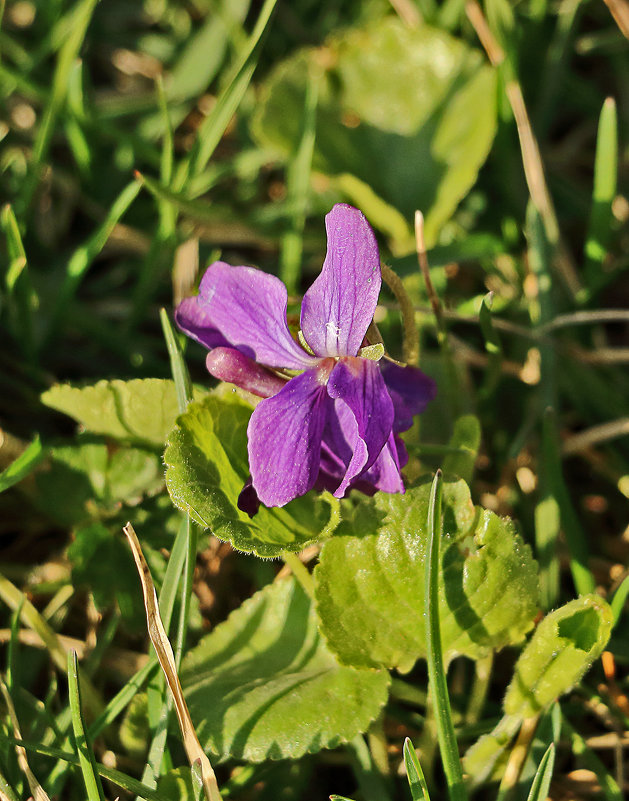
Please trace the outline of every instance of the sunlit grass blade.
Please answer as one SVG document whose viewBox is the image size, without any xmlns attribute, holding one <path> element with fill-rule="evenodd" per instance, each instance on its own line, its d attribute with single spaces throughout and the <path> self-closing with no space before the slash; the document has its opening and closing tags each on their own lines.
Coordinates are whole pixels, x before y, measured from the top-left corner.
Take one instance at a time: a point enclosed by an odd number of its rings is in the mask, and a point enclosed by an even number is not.
<svg viewBox="0 0 629 801">
<path fill-rule="evenodd" d="M 105 708 L 89 727 L 88 732 L 90 738 L 94 739 L 126 709 L 133 698 L 141 689 L 150 678 L 158 669 L 158 663 L 155 657 L 142 667 L 121 689 L 109 702 Z"/>
<path fill-rule="evenodd" d="M 162 308 L 160 311 L 160 320 L 169 355 L 171 370 L 177 393 L 179 409 L 181 413 L 185 412 L 188 404 L 192 398 L 192 386 L 187 368 L 185 364 L 179 343 L 177 339 L 166 310 Z"/>
<path fill-rule="evenodd" d="M 97 762 L 96 767 L 99 775 L 123 789 L 147 801 L 170 801 L 170 797 L 166 798 L 165 796 L 146 786 L 136 779 L 118 770 L 107 767 Z M 0 732 L 0 740 L 12 745 L 18 745 L 23 747 L 28 751 L 64 761 L 76 767 L 80 767 L 79 757 L 71 752 L 41 744 L 9 737 Z"/>
<path fill-rule="evenodd" d="M 72 301 L 80 284 L 93 261 L 105 245 L 117 223 L 126 212 L 140 192 L 141 186 L 135 179 L 125 187 L 113 203 L 105 219 L 97 230 L 91 235 L 87 241 L 74 252 L 68 263 L 64 280 L 57 295 L 56 303 L 49 324 L 46 341 L 48 343 L 55 333 L 63 318 L 68 312 L 68 306 Z"/>
<path fill-rule="evenodd" d="M 6 239 L 8 262 L 7 270 L 4 278 L 6 287 L 8 311 L 13 334 L 27 359 L 33 359 L 35 352 L 34 329 L 33 315 L 40 303 L 31 282 L 26 254 L 23 244 L 17 220 L 11 206 L 7 204 L 2 209 L 0 216 L 0 224 Z"/>
<path fill-rule="evenodd" d="M 440 470 L 436 473 L 431 489 L 428 516 L 428 526 L 429 538 L 426 559 L 425 595 L 426 601 L 425 613 L 427 618 L 426 635 L 427 661 L 430 692 L 431 690 L 441 756 L 451 801 L 466 801 L 467 796 L 463 780 L 462 769 L 454 730 L 442 650 L 440 627 L 439 602 L 440 544 L 442 530 L 441 509 L 442 487 L 442 475 Z"/>
<path fill-rule="evenodd" d="M 485 342 L 485 349 L 488 355 L 488 366 L 485 375 L 483 386 L 480 392 L 481 397 L 485 399 L 490 397 L 500 381 L 503 352 L 500 338 L 493 324 L 491 310 L 493 299 L 493 293 L 489 293 L 482 301 L 479 313 L 479 323 Z"/>
<path fill-rule="evenodd" d="M 182 163 L 175 177 L 174 190 L 182 189 L 189 176 L 195 176 L 204 170 L 240 103 L 255 71 L 263 39 L 276 4 L 278 0 L 265 0 L 252 33 L 231 80 L 221 93 L 214 108 L 199 129 L 196 142 L 189 159 Z"/>
<path fill-rule="evenodd" d="M 52 661 L 58 669 L 65 673 L 67 669 L 67 653 L 56 633 L 35 607 L 16 586 L 0 573 L 0 597 L 13 611 L 20 609 L 20 618 L 25 625 L 36 633 L 45 645 Z M 81 676 L 81 689 L 85 701 L 92 713 L 97 714 L 102 710 L 102 703 L 99 694 L 86 676 Z"/>
<path fill-rule="evenodd" d="M 24 183 L 19 202 L 22 211 L 30 204 L 39 176 L 38 167 L 46 159 L 52 138 L 56 119 L 68 90 L 71 69 L 80 49 L 95 8 L 99 0 L 82 0 L 68 13 L 72 15 L 72 23 L 68 30 L 68 34 L 59 48 L 56 65 L 52 81 L 52 90 L 36 135 L 31 158 L 32 170 Z"/>
<path fill-rule="evenodd" d="M 617 624 L 622 614 L 629 592 L 629 574 L 623 580 L 616 590 L 610 603 L 613 615 L 614 625 Z"/>
<path fill-rule="evenodd" d="M 172 179 L 174 163 L 174 135 L 168 108 L 168 101 L 165 90 L 162 76 L 158 75 L 156 81 L 156 89 L 159 108 L 164 130 L 160 162 L 160 180 L 164 186 L 169 186 Z M 160 238 L 167 239 L 175 233 L 177 216 L 176 209 L 172 203 L 167 201 L 159 203 L 160 221 Z"/>
<path fill-rule="evenodd" d="M 549 486 L 552 496 L 558 504 L 562 526 L 568 547 L 572 577 L 578 595 L 585 595 L 595 591 L 596 583 L 593 575 L 588 565 L 589 557 L 587 541 L 564 479 L 562 468 L 560 446 L 556 429 L 555 414 L 551 408 L 545 411 L 543 423 L 543 437 L 542 441 L 544 468 L 548 476 Z"/>
<path fill-rule="evenodd" d="M 280 276 L 287 287 L 289 294 L 293 294 L 297 289 L 303 246 L 303 234 L 310 183 L 310 177 L 316 130 L 316 115 L 319 87 L 319 78 L 312 69 L 308 79 L 304 107 L 302 135 L 295 155 L 287 170 L 287 194 L 291 202 L 292 212 L 289 223 L 289 230 L 285 233 L 281 243 L 280 264 Z"/>
<path fill-rule="evenodd" d="M 546 801 L 547 798 L 555 762 L 555 744 L 551 743 L 545 753 L 539 765 L 528 797 L 528 801 Z"/>
<path fill-rule="evenodd" d="M 0 771 L 0 798 L 3 801 L 20 801 L 20 799 L 14 790 L 11 786 Z"/>
<path fill-rule="evenodd" d="M 29 474 L 43 458 L 45 453 L 38 435 L 24 452 L 13 461 L 5 470 L 0 473 L 0 492 L 3 492 L 19 482 Z"/>
<path fill-rule="evenodd" d="M 200 222 L 208 222 L 215 221 L 217 216 L 210 204 L 202 201 L 189 199 L 179 192 L 168 188 L 158 181 L 144 174 L 136 172 L 136 180 L 141 186 L 145 186 L 161 204 L 166 203 L 170 205 L 185 216 L 192 220 Z"/>
<path fill-rule="evenodd" d="M 569 740 L 571 749 L 577 760 L 596 775 L 604 798 L 608 801 L 625 801 L 625 795 L 594 750 L 589 747 L 586 741 L 571 724 L 564 715 L 562 726 L 564 734 Z"/>
<path fill-rule="evenodd" d="M 591 212 L 585 244 L 585 272 L 587 284 L 584 295 L 591 296 L 601 282 L 600 267 L 606 255 L 613 220 L 612 203 L 616 195 L 618 164 L 618 135 L 616 105 L 614 99 L 610 97 L 604 101 L 599 121 L 594 172 L 594 182 Z"/>
<path fill-rule="evenodd" d="M 407 737 L 404 742 L 403 752 L 406 771 L 412 797 L 412 801 L 430 801 L 430 797 L 427 785 L 419 759 L 411 740 Z"/>
<path fill-rule="evenodd" d="M 87 794 L 88 801 L 105 801 L 103 789 L 97 772 L 95 756 L 87 737 L 83 720 L 81 706 L 81 700 L 79 687 L 78 664 L 76 652 L 72 651 L 68 655 L 68 686 L 70 707 L 72 712 L 72 721 L 75 741 Z"/>
</svg>

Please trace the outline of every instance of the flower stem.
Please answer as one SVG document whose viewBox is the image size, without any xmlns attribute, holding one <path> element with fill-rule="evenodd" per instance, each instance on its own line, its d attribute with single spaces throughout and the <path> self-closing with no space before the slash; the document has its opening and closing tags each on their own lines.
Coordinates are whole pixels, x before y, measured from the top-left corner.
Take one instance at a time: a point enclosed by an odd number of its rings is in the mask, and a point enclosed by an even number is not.
<svg viewBox="0 0 629 801">
<path fill-rule="evenodd" d="M 306 594 L 310 599 L 314 600 L 314 584 L 312 576 L 308 570 L 299 558 L 297 554 L 287 551 L 282 552 L 282 558 L 284 562 L 290 569 Z"/>
</svg>

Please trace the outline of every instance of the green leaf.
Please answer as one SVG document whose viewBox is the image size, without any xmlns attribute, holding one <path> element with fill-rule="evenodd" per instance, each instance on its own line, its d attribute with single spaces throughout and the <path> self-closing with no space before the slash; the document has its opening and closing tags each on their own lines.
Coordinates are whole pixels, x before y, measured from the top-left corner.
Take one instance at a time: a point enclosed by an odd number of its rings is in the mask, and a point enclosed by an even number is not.
<svg viewBox="0 0 629 801">
<path fill-rule="evenodd" d="M 528 797 L 528 801 L 545 801 L 548 797 L 548 793 L 554 767 L 555 755 L 555 744 L 551 743 L 545 753 L 540 763 L 537 771 Z"/>
<path fill-rule="evenodd" d="M 368 728 L 387 700 L 389 676 L 386 671 L 359 670 L 339 665 L 318 632 L 316 617 L 311 602 L 293 577 L 266 586 L 234 612 L 196 647 L 184 660 L 181 681 L 201 745 L 212 753 L 259 762 L 268 759 L 294 758 L 347 742 Z"/>
<path fill-rule="evenodd" d="M 33 499 L 38 508 L 62 525 L 69 526 L 115 512 L 121 502 L 137 503 L 145 493 L 157 491 L 163 484 L 162 469 L 159 458 L 155 453 L 134 448 L 109 449 L 103 442 L 84 441 L 76 444 L 51 448 L 49 462 L 35 475 L 36 493 Z"/>
<path fill-rule="evenodd" d="M 506 694 L 504 705 L 506 714 L 527 717 L 533 716 L 559 696 L 572 688 L 582 677 L 602 652 L 609 638 L 613 622 L 613 615 L 610 606 L 599 596 L 592 594 L 579 598 L 548 614 L 539 625 L 516 664 L 514 675 Z"/>
<path fill-rule="evenodd" d="M 88 587 L 93 596 L 96 609 L 103 611 L 116 603 L 127 626 L 135 632 L 140 631 L 145 627 L 144 605 L 133 558 L 122 538 L 100 523 L 94 523 L 80 527 L 75 531 L 74 540 L 67 550 L 67 555 L 72 565 L 72 583 L 77 588 Z"/>
<path fill-rule="evenodd" d="M 122 440 L 157 446 L 163 446 L 178 414 L 178 398 L 173 381 L 160 379 L 136 379 L 128 381 L 116 380 L 99 382 L 92 386 L 78 387 L 67 384 L 55 385 L 40 397 L 44 404 L 73 418 L 90 432 Z M 201 392 L 197 391 L 196 397 L 201 397 Z"/>
<path fill-rule="evenodd" d="M 366 188 L 369 208 L 378 213 L 373 194 L 381 199 L 383 208 L 392 207 L 409 221 L 418 207 L 424 212 L 426 243 L 432 247 L 438 231 L 473 184 L 492 143 L 496 127 L 496 76 L 479 53 L 444 32 L 422 25 L 411 28 L 392 15 L 361 29 L 355 29 L 327 39 L 324 62 L 329 65 L 320 87 L 313 167 L 332 176 L 351 175 L 358 180 L 349 199 L 361 207 L 361 186 Z M 255 139 L 288 161 L 299 141 L 309 68 L 322 65 L 321 49 L 303 49 L 278 66 L 263 86 L 261 100 L 251 123 Z M 413 233 L 408 229 L 398 235 L 397 250 L 414 251 Z M 388 212 L 382 228 L 391 232 L 391 218 Z M 372 222 L 379 227 L 380 219 L 372 216 Z M 346 189 L 352 190 L 351 183 L 345 179 Z"/>
<path fill-rule="evenodd" d="M 345 501 L 346 518 L 333 537 L 324 544 L 315 574 L 315 594 L 324 637 L 343 663 L 362 666 L 398 668 L 408 672 L 418 658 L 426 655 L 424 584 L 428 534 L 427 527 L 429 484 L 407 490 L 405 495 L 378 494 L 372 501 L 363 501 L 352 510 Z M 442 534 L 439 586 L 441 637 L 446 660 L 459 654 L 479 659 L 493 649 L 521 641 L 532 625 L 537 606 L 538 586 L 535 561 L 510 521 L 473 505 L 465 482 L 449 480 L 443 484 L 444 525 Z"/>
<path fill-rule="evenodd" d="M 238 496 L 249 476 L 246 429 L 252 408 L 234 394 L 223 398 L 216 393 L 208 396 L 204 401 L 191 404 L 186 413 L 180 416 L 169 438 L 164 460 L 167 466 L 166 481 L 173 502 L 205 528 L 210 528 L 217 537 L 229 541 L 238 549 L 266 557 L 277 556 L 284 550 L 297 551 L 320 536 L 330 520 L 330 506 L 312 493 L 281 508 L 268 509 L 262 506 L 252 519 L 237 507 Z"/>
<path fill-rule="evenodd" d="M 41 460 L 44 452 L 38 435 L 31 444 L 6 468 L 0 474 L 0 492 L 3 492 L 19 482 L 28 475 Z"/>
<path fill-rule="evenodd" d="M 76 751 L 78 752 L 80 765 L 86 788 L 88 801 L 106 801 L 98 773 L 95 757 L 90 743 L 86 733 L 82 714 L 77 655 L 75 651 L 70 651 L 68 655 L 68 689 Z"/>
</svg>

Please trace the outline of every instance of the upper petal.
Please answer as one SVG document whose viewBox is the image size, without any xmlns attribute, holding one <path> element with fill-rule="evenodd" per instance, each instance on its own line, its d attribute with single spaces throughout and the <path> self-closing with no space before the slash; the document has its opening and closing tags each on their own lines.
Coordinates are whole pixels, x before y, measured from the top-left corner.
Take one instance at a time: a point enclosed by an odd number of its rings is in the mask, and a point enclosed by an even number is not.
<svg viewBox="0 0 629 801">
<path fill-rule="evenodd" d="M 226 339 L 211 322 L 209 311 L 202 303 L 200 296 L 192 296 L 184 299 L 177 307 L 174 315 L 177 326 L 185 333 L 209 349 L 229 345 Z"/>
<path fill-rule="evenodd" d="M 322 271 L 303 298 L 301 314 L 301 328 L 305 338 L 316 355 L 323 356 L 355 356 L 361 346 L 365 334 L 374 314 L 381 285 L 381 272 L 378 246 L 372 230 L 361 212 L 347 204 L 336 204 L 326 217 L 327 252 Z"/>
<path fill-rule="evenodd" d="M 203 311 L 206 320 L 226 339 L 229 344 L 256 361 L 271 367 L 284 367 L 292 369 L 301 369 L 312 365 L 315 360 L 300 347 L 291 337 L 286 320 L 287 300 L 287 291 L 283 283 L 276 277 L 250 267 L 233 267 L 222 262 L 215 262 L 207 270 L 201 282 L 197 302 Z"/>
<path fill-rule="evenodd" d="M 408 366 L 401 366 L 383 359 L 380 363 L 385 383 L 394 406 L 395 416 L 393 428 L 396 433 L 406 430 L 412 426 L 413 416 L 422 412 L 430 401 L 436 396 L 437 387 L 435 382 L 416 367 Z"/>
<path fill-rule="evenodd" d="M 394 416 L 393 404 L 386 388 L 378 363 L 363 358 L 349 357 L 338 361 L 331 373 L 328 383 L 328 394 L 335 399 L 335 409 L 338 425 L 328 427 L 336 441 L 334 447 L 335 452 L 343 458 L 343 446 L 339 439 L 340 432 L 351 454 L 344 477 L 334 493 L 335 497 L 342 497 L 352 481 L 375 462 L 391 434 Z"/>
<path fill-rule="evenodd" d="M 290 380 L 279 393 L 260 402 L 252 414 L 248 428 L 248 453 L 253 486 L 261 502 L 267 506 L 282 506 L 311 489 L 314 485 L 319 472 L 322 435 L 331 402 L 327 395 L 325 384 L 328 372 L 323 368 L 313 368 Z"/>
</svg>

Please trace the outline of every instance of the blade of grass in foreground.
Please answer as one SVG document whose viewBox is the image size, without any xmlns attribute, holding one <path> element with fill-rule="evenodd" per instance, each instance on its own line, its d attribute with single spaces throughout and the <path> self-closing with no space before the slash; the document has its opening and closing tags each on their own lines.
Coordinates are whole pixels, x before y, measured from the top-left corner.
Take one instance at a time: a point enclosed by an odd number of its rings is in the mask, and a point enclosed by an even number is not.
<svg viewBox="0 0 629 801">
<path fill-rule="evenodd" d="M 539 765 L 528 797 L 528 801 L 545 801 L 548 797 L 548 793 L 554 767 L 555 757 L 555 748 L 554 743 L 550 743 Z"/>
<path fill-rule="evenodd" d="M 404 759 L 407 776 L 411 792 L 412 801 L 430 801 L 430 797 L 423 771 L 416 752 L 411 740 L 407 737 L 404 742 Z"/>
<path fill-rule="evenodd" d="M 586 287 L 579 296 L 578 300 L 587 301 L 601 282 L 600 268 L 605 258 L 613 220 L 612 203 L 616 195 L 618 164 L 618 140 L 616 106 L 614 99 L 610 97 L 605 100 L 600 116 L 596 148 L 592 205 L 585 245 L 585 265 Z"/>
<path fill-rule="evenodd" d="M 162 795 L 151 788 L 146 787 L 138 780 L 115 769 L 109 768 L 97 762 L 96 767 L 100 776 L 106 779 L 121 788 L 147 801 L 170 801 Z M 79 757 L 73 753 L 57 748 L 9 737 L 0 732 L 0 742 L 7 742 L 8 744 L 21 746 L 28 751 L 64 761 L 76 767 L 80 767 Z"/>
<path fill-rule="evenodd" d="M 189 177 L 199 174 L 206 166 L 238 107 L 251 80 L 256 67 L 262 42 L 277 0 L 265 0 L 245 50 L 231 80 L 220 95 L 214 108 L 199 129 L 197 139 L 189 158 L 181 164 L 176 174 L 174 189 L 181 190 Z"/>
<path fill-rule="evenodd" d="M 428 514 L 428 548 L 426 556 L 426 574 L 425 591 L 426 605 L 425 612 L 427 620 L 426 633 L 427 663 L 430 689 L 432 693 L 440 752 L 451 801 L 468 801 L 463 780 L 462 769 L 454 729 L 443 658 L 440 628 L 439 601 L 438 593 L 440 560 L 442 475 L 439 469 L 432 483 Z"/>
<path fill-rule="evenodd" d="M 69 697 L 74 735 L 81 768 L 87 792 L 88 801 L 105 801 L 103 789 L 97 771 L 95 758 L 90 744 L 87 737 L 82 716 L 78 674 L 78 662 L 76 652 L 72 650 L 68 655 L 68 681 Z"/>
<path fill-rule="evenodd" d="M 74 252 L 67 265 L 65 278 L 57 296 L 56 304 L 50 319 L 46 338 L 47 345 L 55 333 L 61 321 L 68 312 L 68 306 L 72 301 L 79 286 L 92 262 L 104 247 L 114 228 L 140 192 L 141 184 L 134 180 L 125 187 L 113 203 L 108 214 L 100 226 L 85 243 Z"/>
<path fill-rule="evenodd" d="M 38 435 L 31 444 L 3 471 L 0 474 L 0 492 L 5 491 L 25 478 L 43 458 L 44 452 Z"/>
<path fill-rule="evenodd" d="M 35 354 L 34 325 L 33 321 L 34 313 L 39 305 L 39 301 L 31 282 L 26 254 L 15 214 L 11 206 L 7 204 L 2 209 L 0 216 L 0 224 L 6 238 L 6 247 L 8 258 L 8 267 L 5 275 L 6 297 L 7 309 L 13 334 L 27 359 L 32 360 Z"/>
</svg>

